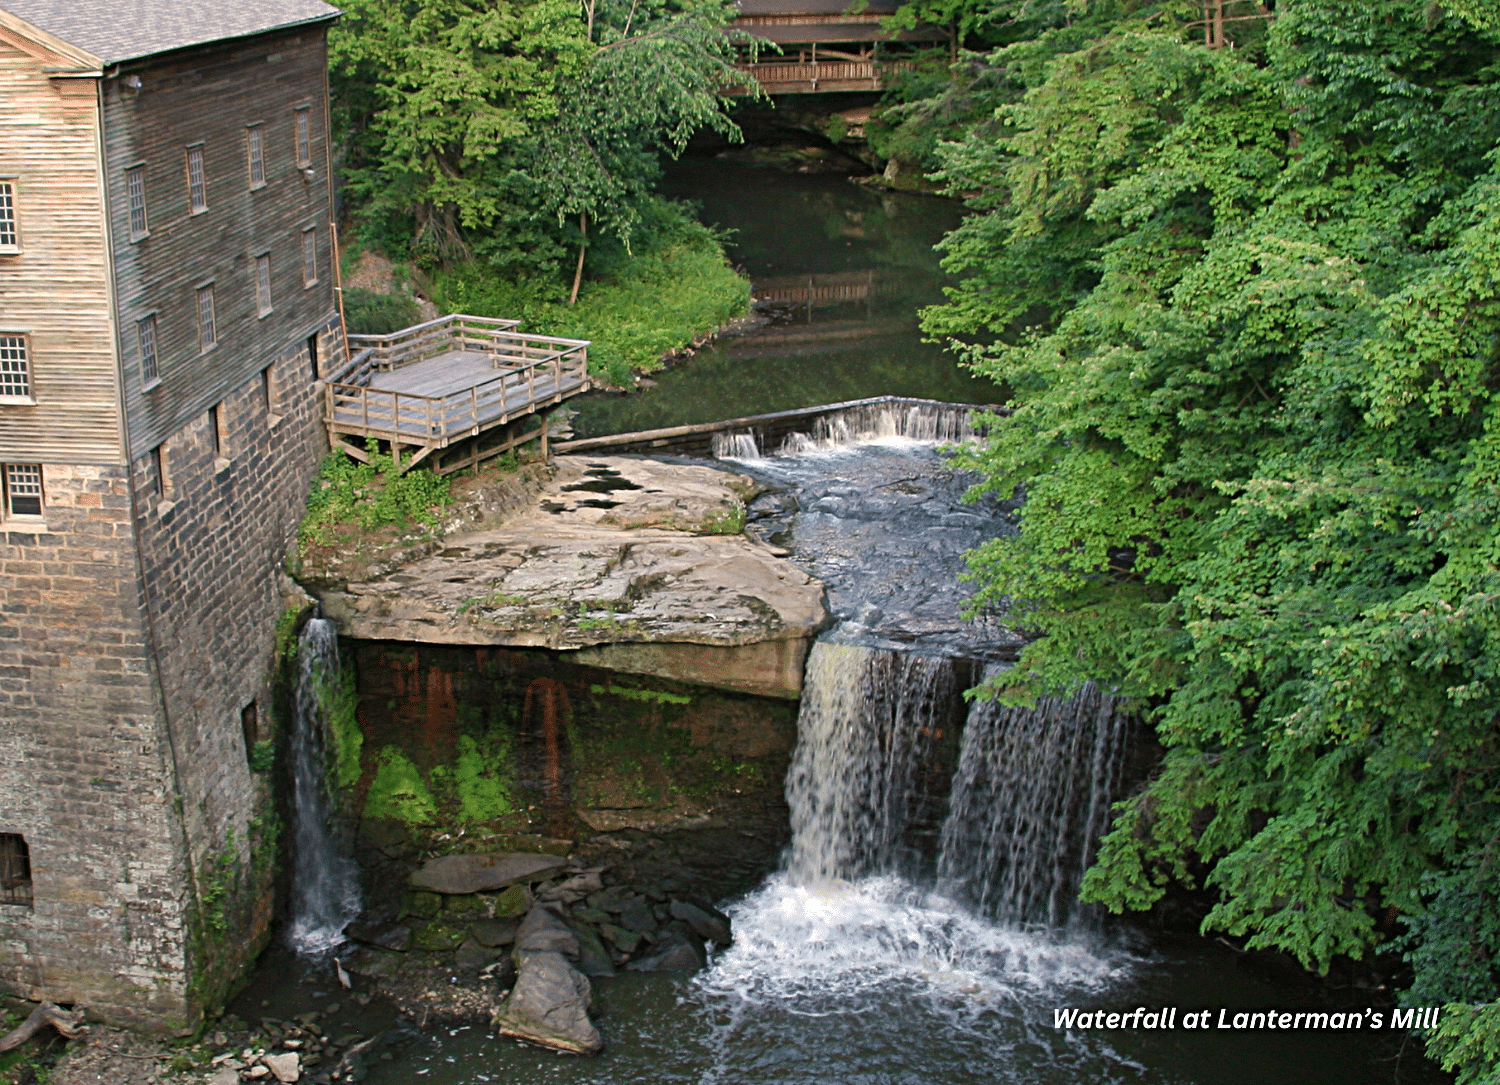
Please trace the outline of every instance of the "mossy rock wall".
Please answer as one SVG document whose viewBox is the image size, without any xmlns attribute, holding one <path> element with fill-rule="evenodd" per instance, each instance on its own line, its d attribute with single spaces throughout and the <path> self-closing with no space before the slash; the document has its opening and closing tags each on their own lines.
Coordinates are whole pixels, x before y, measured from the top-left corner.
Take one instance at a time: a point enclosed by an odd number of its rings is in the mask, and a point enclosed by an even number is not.
<svg viewBox="0 0 1500 1085">
<path fill-rule="evenodd" d="M 429 857 L 445 850 L 542 850 L 562 854 L 601 835 L 706 827 L 726 829 L 738 818 L 784 808 L 780 790 L 795 737 L 796 704 L 568 663 L 567 653 L 353 641 L 345 643 L 358 677 L 359 774 L 344 776 L 347 800 L 360 819 L 362 837 L 391 858 Z"/>
</svg>

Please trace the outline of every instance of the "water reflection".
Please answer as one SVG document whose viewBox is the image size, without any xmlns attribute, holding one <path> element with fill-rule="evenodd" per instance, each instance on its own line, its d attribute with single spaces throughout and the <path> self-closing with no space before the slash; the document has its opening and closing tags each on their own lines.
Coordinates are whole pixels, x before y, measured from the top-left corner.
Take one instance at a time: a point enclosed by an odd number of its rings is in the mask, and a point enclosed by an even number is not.
<svg viewBox="0 0 1500 1085">
<path fill-rule="evenodd" d="M 1003 393 L 992 382 L 969 375 L 939 346 L 923 342 L 917 321 L 919 308 L 941 301 L 945 282 L 933 246 L 960 221 L 961 207 L 952 201 L 869 189 L 838 175 L 798 175 L 713 159 L 691 158 L 669 165 L 663 189 L 669 195 L 699 203 L 702 221 L 733 232 L 728 254 L 752 279 L 754 294 L 774 323 L 747 337 L 724 340 L 657 378 L 660 386 L 626 397 L 601 395 L 569 401 L 581 413 L 574 426 L 580 437 L 720 419 L 888 394 L 973 403 L 999 402 Z"/>
</svg>

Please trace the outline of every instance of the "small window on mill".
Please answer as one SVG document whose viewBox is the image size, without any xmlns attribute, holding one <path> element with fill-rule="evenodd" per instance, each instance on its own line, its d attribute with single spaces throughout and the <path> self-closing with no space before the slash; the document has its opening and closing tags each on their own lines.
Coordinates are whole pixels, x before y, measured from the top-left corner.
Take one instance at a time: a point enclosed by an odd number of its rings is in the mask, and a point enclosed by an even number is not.
<svg viewBox="0 0 1500 1085">
<path fill-rule="evenodd" d="M 0 180 L 0 251 L 13 252 L 19 250 L 19 243 L 16 220 L 15 191 L 15 182 L 8 180 Z"/>
<path fill-rule="evenodd" d="M 311 163 L 310 118 L 310 108 L 303 107 L 295 110 L 295 128 L 296 162 L 299 168 L 309 167 Z"/>
<path fill-rule="evenodd" d="M 266 184 L 264 166 L 263 141 L 261 128 L 257 126 L 252 126 L 246 129 L 247 151 L 247 162 L 250 188 L 255 189 Z"/>
<path fill-rule="evenodd" d="M 43 490 L 41 464 L 4 464 L 3 469 L 3 491 L 5 516 L 10 517 L 40 517 L 42 513 Z"/>
<path fill-rule="evenodd" d="M 258 709 L 256 701 L 252 700 L 241 709 L 240 717 L 245 747 L 248 753 L 253 750 L 256 745 L 260 740 L 258 717 Z"/>
<path fill-rule="evenodd" d="M 207 209 L 203 151 L 202 146 L 194 146 L 187 150 L 187 173 L 190 202 L 190 213 L 197 214 Z"/>
<path fill-rule="evenodd" d="M 13 833 L 0 833 L 0 905 L 14 905 L 31 908 L 33 903 L 32 879 L 28 847 L 23 836 Z"/>
</svg>

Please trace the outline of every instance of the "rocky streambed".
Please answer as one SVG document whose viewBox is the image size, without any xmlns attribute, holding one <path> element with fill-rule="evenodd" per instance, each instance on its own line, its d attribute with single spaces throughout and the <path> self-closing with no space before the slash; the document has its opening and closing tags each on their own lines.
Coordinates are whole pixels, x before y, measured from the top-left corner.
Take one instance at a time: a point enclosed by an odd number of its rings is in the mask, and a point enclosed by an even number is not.
<svg viewBox="0 0 1500 1085">
<path fill-rule="evenodd" d="M 341 956 L 339 965 L 421 1024 L 494 1025 L 497 1034 L 576 1054 L 596 1054 L 605 1040 L 588 1014 L 592 1003 L 591 977 L 612 976 L 620 972 L 692 972 L 706 965 L 708 948 L 731 942 L 729 919 L 693 890 L 691 876 L 643 872 L 631 865 L 533 853 L 490 853 L 442 855 L 414 869 L 399 892 L 386 892 L 346 933 L 356 945 Z"/>
</svg>

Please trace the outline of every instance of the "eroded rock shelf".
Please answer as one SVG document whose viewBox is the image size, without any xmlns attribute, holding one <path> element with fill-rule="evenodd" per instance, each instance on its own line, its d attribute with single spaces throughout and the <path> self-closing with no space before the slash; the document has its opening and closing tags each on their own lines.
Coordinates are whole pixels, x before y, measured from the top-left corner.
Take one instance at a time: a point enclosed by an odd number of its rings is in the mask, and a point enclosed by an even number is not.
<svg viewBox="0 0 1500 1085">
<path fill-rule="evenodd" d="M 741 535 L 746 502 L 763 488 L 753 478 L 707 467 L 622 458 L 557 457 L 555 475 L 528 506 L 499 528 L 450 535 L 441 550 L 370 578 L 319 591 L 325 611 L 344 635 L 371 640 L 580 650 L 577 662 L 775 696 L 798 696 L 808 643 L 829 620 L 823 584 L 788 561 L 783 552 Z"/>
</svg>

